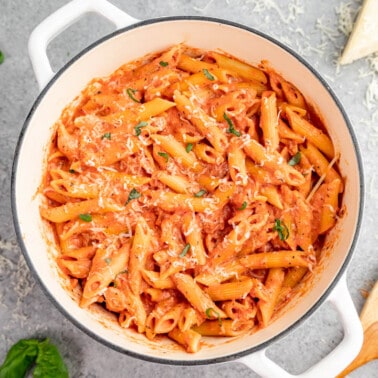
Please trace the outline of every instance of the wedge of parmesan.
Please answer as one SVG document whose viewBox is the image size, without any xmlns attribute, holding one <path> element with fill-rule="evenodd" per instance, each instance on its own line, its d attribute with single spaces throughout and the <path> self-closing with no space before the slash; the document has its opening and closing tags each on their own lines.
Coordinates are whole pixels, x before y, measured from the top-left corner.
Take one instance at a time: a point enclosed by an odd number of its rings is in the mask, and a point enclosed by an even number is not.
<svg viewBox="0 0 378 378">
<path fill-rule="evenodd" d="M 356 60 L 378 51 L 378 0 L 365 0 L 360 11 L 348 41 L 340 59 L 340 64 L 348 64 Z"/>
</svg>

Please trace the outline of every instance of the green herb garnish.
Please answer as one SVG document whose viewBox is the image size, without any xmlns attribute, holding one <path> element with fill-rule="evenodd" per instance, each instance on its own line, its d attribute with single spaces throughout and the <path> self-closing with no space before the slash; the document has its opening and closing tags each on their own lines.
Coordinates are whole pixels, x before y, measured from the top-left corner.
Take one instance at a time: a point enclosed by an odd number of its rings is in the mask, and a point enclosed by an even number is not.
<svg viewBox="0 0 378 378">
<path fill-rule="evenodd" d="M 206 77 L 208 79 L 212 81 L 216 80 L 215 79 L 215 78 L 207 69 L 203 69 L 202 71 Z"/>
<path fill-rule="evenodd" d="M 301 152 L 298 151 L 288 162 L 288 163 L 290 166 L 294 166 L 298 164 L 301 160 Z"/>
<path fill-rule="evenodd" d="M 142 121 L 140 122 L 134 127 L 136 136 L 139 136 L 141 133 L 141 128 L 145 127 L 149 124 L 145 121 Z"/>
<path fill-rule="evenodd" d="M 234 134 L 236 136 L 240 137 L 241 133 L 235 129 L 234 125 L 232 121 L 224 111 L 223 117 L 226 121 L 229 127 L 228 132 Z"/>
<path fill-rule="evenodd" d="M 127 93 L 130 98 L 135 102 L 140 103 L 140 102 L 136 97 L 135 99 L 134 95 L 137 91 L 136 89 L 128 88 L 127 89 Z"/>
<path fill-rule="evenodd" d="M 166 160 L 166 163 L 169 159 L 169 155 L 167 153 L 163 152 L 158 152 L 158 155 L 162 157 Z"/>
<path fill-rule="evenodd" d="M 111 134 L 110 132 L 106 132 L 106 133 L 102 135 L 101 139 L 106 139 L 111 140 Z"/>
<path fill-rule="evenodd" d="M 0 368 L 0 377 L 25 377 L 29 370 L 34 366 L 33 377 L 43 377 L 68 378 L 69 374 L 66 366 L 56 346 L 47 339 L 40 341 L 37 339 L 21 339 L 10 348 L 4 361 Z"/>
<path fill-rule="evenodd" d="M 242 204 L 242 206 L 237 210 L 245 210 L 247 206 L 247 202 L 245 200 Z"/>
<path fill-rule="evenodd" d="M 79 214 L 79 218 L 84 221 L 87 222 L 91 222 L 92 220 L 92 215 L 90 214 Z"/>
<path fill-rule="evenodd" d="M 275 219 L 275 224 L 273 228 L 274 231 L 277 231 L 280 240 L 283 241 L 287 240 L 289 236 L 289 230 L 288 227 L 287 227 L 283 221 L 282 223 L 280 219 Z"/>
<path fill-rule="evenodd" d="M 4 61 L 4 57 L 5 58 L 3 53 L 4 52 L 0 51 L 0 63 L 1 65 Z"/>
<path fill-rule="evenodd" d="M 168 66 L 168 62 L 164 61 L 160 61 L 159 64 L 160 66 L 164 67 Z"/>
<path fill-rule="evenodd" d="M 141 197 L 141 193 L 139 193 L 134 187 L 129 194 L 128 198 L 125 204 L 126 206 L 131 200 L 140 198 Z"/>
<path fill-rule="evenodd" d="M 126 273 L 128 273 L 128 271 L 126 268 L 125 270 L 121 271 L 118 273 L 116 275 L 114 279 L 113 286 L 115 289 L 117 286 L 116 281 L 119 275 Z"/>
<path fill-rule="evenodd" d="M 207 191 L 203 189 L 200 190 L 200 191 L 194 194 L 194 196 L 198 198 L 201 197 L 207 193 Z"/>
<path fill-rule="evenodd" d="M 208 319 L 209 318 L 210 320 L 211 316 L 211 312 L 213 312 L 218 319 L 219 325 L 222 326 L 222 320 L 219 313 L 215 310 L 213 309 L 215 308 L 209 308 L 207 309 L 206 309 L 205 313 Z"/>
<path fill-rule="evenodd" d="M 180 254 L 179 257 L 184 257 L 187 253 L 189 250 L 191 246 L 189 243 L 187 244 L 186 245 Z"/>
<path fill-rule="evenodd" d="M 189 153 L 193 148 L 193 144 L 192 143 L 188 143 L 186 146 L 186 148 L 185 148 L 187 153 Z"/>
<path fill-rule="evenodd" d="M 77 172 L 73 169 L 69 169 L 69 173 L 74 174 Z"/>
</svg>

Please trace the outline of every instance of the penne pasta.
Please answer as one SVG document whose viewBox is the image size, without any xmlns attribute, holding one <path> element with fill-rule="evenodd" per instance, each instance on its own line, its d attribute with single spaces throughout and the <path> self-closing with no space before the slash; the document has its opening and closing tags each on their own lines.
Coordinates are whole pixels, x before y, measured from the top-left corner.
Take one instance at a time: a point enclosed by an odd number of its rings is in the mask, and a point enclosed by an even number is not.
<svg viewBox="0 0 378 378">
<path fill-rule="evenodd" d="M 143 334 L 154 344 L 166 337 L 189 353 L 197 353 L 208 337 L 237 337 L 267 326 L 276 319 L 285 305 L 307 287 L 304 282 L 313 277 L 317 269 L 313 269 L 322 257 L 324 241 L 342 215 L 341 206 L 345 182 L 337 164 L 338 158 L 325 126 L 297 87 L 263 61 L 257 67 L 221 51 L 206 51 L 180 44 L 125 64 L 107 77 L 93 79 L 76 99 L 66 106 L 56 123 L 46 158 L 46 167 L 39 194 L 41 198 L 40 215 L 52 230 L 58 251 L 54 257 L 62 275 L 79 296 L 78 303 L 83 309 L 99 304 L 103 310 L 116 315 L 120 327 Z"/>
</svg>

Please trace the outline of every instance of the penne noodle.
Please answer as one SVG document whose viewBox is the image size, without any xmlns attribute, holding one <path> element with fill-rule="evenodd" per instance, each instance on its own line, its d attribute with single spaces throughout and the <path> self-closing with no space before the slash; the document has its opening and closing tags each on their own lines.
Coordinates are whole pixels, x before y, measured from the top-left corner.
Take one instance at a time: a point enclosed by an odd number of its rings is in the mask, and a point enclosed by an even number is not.
<svg viewBox="0 0 378 378">
<path fill-rule="evenodd" d="M 182 345 L 187 352 L 191 353 L 195 353 L 199 351 L 201 346 L 200 343 L 201 335 L 197 332 L 191 329 L 186 331 L 181 331 L 177 328 L 175 328 L 169 332 L 168 335 L 171 339 L 175 340 L 178 344 Z"/>
<path fill-rule="evenodd" d="M 279 120 L 277 110 L 276 100 L 276 96 L 274 92 L 267 92 L 262 93 L 261 111 L 260 122 L 260 127 L 263 133 L 264 144 L 268 151 L 274 151 L 278 149 L 279 143 L 278 120 Z"/>
<path fill-rule="evenodd" d="M 232 320 L 222 320 L 222 322 L 214 321 L 206 321 L 197 327 L 193 327 L 193 330 L 201 335 L 206 336 L 225 336 L 234 337 L 242 335 L 251 330 L 252 322 L 236 323 Z"/>
<path fill-rule="evenodd" d="M 253 283 L 251 279 L 245 279 L 247 280 L 238 281 L 211 286 L 206 289 L 207 294 L 209 294 L 210 298 L 214 301 L 223 301 L 243 298 L 247 296 L 250 291 L 252 287 Z"/>
<path fill-rule="evenodd" d="M 329 158 L 332 158 L 334 155 L 334 148 L 331 139 L 322 131 L 314 126 L 309 122 L 305 119 L 289 108 L 287 108 L 286 113 L 291 127 L 294 131 L 303 136 L 310 142 L 313 144 Z"/>
<path fill-rule="evenodd" d="M 52 222 L 59 223 L 74 219 L 78 217 L 82 214 L 96 213 L 100 214 L 108 212 L 114 212 L 121 211 L 125 208 L 110 199 L 97 198 L 95 199 L 91 199 L 79 202 L 70 202 L 66 204 L 62 205 L 58 207 L 54 207 L 46 208 L 42 206 L 40 210 L 42 217 Z"/>
<path fill-rule="evenodd" d="M 285 274 L 283 268 L 274 268 L 269 270 L 268 276 L 266 280 L 265 285 L 269 293 L 269 297 L 266 301 L 262 300 L 258 301 L 258 306 L 261 313 L 262 321 L 262 325 L 267 326 L 272 318 L 277 300 L 281 289 Z"/>
<path fill-rule="evenodd" d="M 209 309 L 212 309 L 211 314 L 207 317 L 212 318 L 216 317 L 223 318 L 227 315 L 219 308 L 216 305 L 211 299 L 198 285 L 191 276 L 181 273 L 175 273 L 172 278 L 178 290 L 183 294 L 196 310 L 200 313 L 205 316 Z"/>
<path fill-rule="evenodd" d="M 249 255 L 244 257 L 239 260 L 242 265 L 251 269 L 262 269 L 281 268 L 300 267 L 304 267 L 311 268 L 313 264 L 312 258 L 308 254 L 304 252 L 284 251 L 277 251 L 273 252 L 269 252 L 257 253 Z"/>
</svg>

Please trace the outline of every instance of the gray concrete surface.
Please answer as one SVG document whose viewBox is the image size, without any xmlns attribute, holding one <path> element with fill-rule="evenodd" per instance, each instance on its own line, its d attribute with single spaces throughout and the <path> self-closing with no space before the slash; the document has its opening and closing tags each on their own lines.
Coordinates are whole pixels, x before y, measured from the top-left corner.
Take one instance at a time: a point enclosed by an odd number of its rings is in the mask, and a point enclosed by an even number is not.
<svg viewBox="0 0 378 378">
<path fill-rule="evenodd" d="M 0 301 L 0 362 L 4 359 L 7 350 L 18 339 L 28 337 L 50 337 L 59 347 L 69 368 L 72 377 L 202 377 L 255 377 L 255 374 L 240 364 L 230 363 L 223 365 L 184 367 L 153 364 L 128 357 L 110 349 L 93 340 L 66 320 L 43 293 L 28 270 L 17 243 L 13 226 L 10 199 L 10 180 L 14 149 L 25 118 L 38 93 L 38 88 L 27 53 L 27 42 L 32 29 L 47 16 L 68 1 L 65 0 L 0 0 L 0 50 L 5 54 L 5 61 L 0 67 Z M 366 191 L 366 203 L 361 234 L 347 274 L 348 285 L 358 311 L 365 301 L 360 291 L 368 290 L 378 277 L 377 241 L 378 183 L 377 171 L 378 153 L 378 93 L 374 94 L 373 87 L 378 88 L 378 59 L 363 59 L 349 66 L 337 68 L 336 61 L 346 41 L 346 36 L 361 0 L 330 0 L 326 2 L 299 0 L 268 1 L 256 0 L 112 0 L 114 4 L 139 19 L 178 15 L 206 15 L 232 20 L 260 30 L 288 45 L 300 54 L 323 75 L 344 105 L 354 126 L 361 149 L 365 169 Z M 292 373 L 303 371 L 328 353 L 342 338 L 342 330 L 337 316 L 331 305 L 323 305 L 309 320 L 269 348 L 268 355 Z M 88 16 L 72 26 L 49 45 L 48 54 L 56 70 L 91 42 L 113 30 L 113 26 L 98 17 Z M 350 377 L 378 377 L 378 362 L 374 361 L 351 374 Z"/>
</svg>

